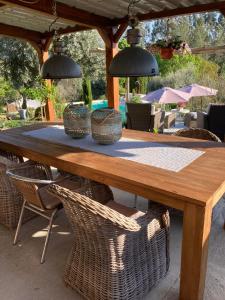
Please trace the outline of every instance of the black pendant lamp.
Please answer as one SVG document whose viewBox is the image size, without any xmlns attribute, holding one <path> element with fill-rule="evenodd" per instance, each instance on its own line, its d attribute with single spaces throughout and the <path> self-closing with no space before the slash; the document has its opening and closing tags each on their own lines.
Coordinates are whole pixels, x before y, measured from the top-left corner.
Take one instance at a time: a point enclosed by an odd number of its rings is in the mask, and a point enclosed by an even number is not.
<svg viewBox="0 0 225 300">
<path fill-rule="evenodd" d="M 55 32 L 53 38 L 53 47 L 54 53 L 46 60 L 42 66 L 41 71 L 41 77 L 44 79 L 49 79 L 56 80 L 74 78 L 78 78 L 82 77 L 81 70 L 80 66 L 71 58 L 66 55 L 65 52 L 62 41 L 61 42 L 60 38 L 55 30 Z M 53 13 L 55 17 L 55 19 L 51 24 L 49 28 L 49 32 L 54 23 L 58 20 L 57 14 L 56 3 L 54 0 L 53 5 Z"/>
<path fill-rule="evenodd" d="M 62 42 L 59 37 L 56 37 L 54 41 L 53 47 L 54 49 L 54 54 L 48 58 L 44 64 L 42 65 L 41 72 L 41 77 L 44 79 L 53 79 L 57 80 L 61 79 L 78 78 L 82 77 L 81 70 L 80 66 L 71 58 L 65 55 Z"/>
<path fill-rule="evenodd" d="M 114 77 L 135 77 L 150 76 L 154 76 L 159 75 L 159 71 L 157 62 L 155 58 L 151 53 L 144 49 L 136 45 L 140 42 L 141 35 L 139 29 L 135 28 L 138 24 L 138 19 L 134 16 L 129 14 L 130 6 L 134 5 L 134 1 L 131 1 L 128 8 L 129 24 L 132 28 L 127 31 L 127 40 L 131 47 L 127 47 L 120 51 L 118 53 L 113 59 L 110 65 L 109 70 L 109 74 Z"/>
</svg>

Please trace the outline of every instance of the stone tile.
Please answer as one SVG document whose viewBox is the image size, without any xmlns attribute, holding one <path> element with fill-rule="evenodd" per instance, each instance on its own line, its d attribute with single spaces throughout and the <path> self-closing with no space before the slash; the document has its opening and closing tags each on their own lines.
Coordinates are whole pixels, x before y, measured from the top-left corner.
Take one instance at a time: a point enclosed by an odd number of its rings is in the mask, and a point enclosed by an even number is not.
<svg viewBox="0 0 225 300">
<path fill-rule="evenodd" d="M 22 227 L 21 238 L 21 242 L 16 246 L 12 246 L 14 232 L 11 232 L 0 225 L 0 300 L 80 300 L 81 298 L 76 292 L 64 285 L 62 278 L 67 256 L 70 250 L 72 238 L 70 228 L 63 211 L 54 222 L 54 227 L 52 236 L 49 245 L 46 261 L 42 266 L 40 260 L 47 225 L 46 220 L 39 217 L 34 219 Z M 224 218 L 225 204 L 222 200 L 214 214 L 214 218 L 210 240 L 209 255 L 209 260 L 206 285 L 205 300 L 224 300 L 225 290 L 225 232 L 222 228 Z M 178 299 L 179 292 L 179 278 L 182 226 L 182 217 L 171 216 L 171 237 L 170 246 L 171 264 L 169 272 L 156 288 L 155 288 L 146 296 L 144 300 L 174 300 Z M 134 206 L 134 195 L 113 189 L 116 201 L 130 206 Z M 147 209 L 147 200 L 138 196 L 137 207 L 143 210 Z"/>
</svg>

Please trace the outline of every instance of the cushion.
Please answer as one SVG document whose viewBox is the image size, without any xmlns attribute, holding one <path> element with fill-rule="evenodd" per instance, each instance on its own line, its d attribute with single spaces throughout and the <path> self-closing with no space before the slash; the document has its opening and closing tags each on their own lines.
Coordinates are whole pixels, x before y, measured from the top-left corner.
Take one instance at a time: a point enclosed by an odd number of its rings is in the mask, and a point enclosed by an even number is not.
<svg viewBox="0 0 225 300">
<path fill-rule="evenodd" d="M 38 189 L 38 191 L 42 201 L 45 208 L 50 210 L 62 205 L 62 204 L 58 197 L 49 192 L 48 189 L 49 185 L 45 185 L 45 186 Z M 66 188 L 72 191 L 76 190 L 76 189 L 80 188 L 81 184 L 81 181 L 78 176 L 72 176 L 64 179 L 59 182 L 60 183 L 55 183 L 62 187 Z"/>
<path fill-rule="evenodd" d="M 136 219 L 144 215 L 145 215 L 145 213 L 134 208 L 127 207 L 114 201 L 110 201 L 105 205 L 108 207 L 127 217 L 129 217 L 135 219 Z"/>
<path fill-rule="evenodd" d="M 47 185 L 43 187 L 38 189 L 38 192 L 43 204 L 46 209 L 51 210 L 56 208 L 62 206 L 62 205 L 61 201 L 57 197 L 52 194 L 47 190 L 49 186 Z"/>
</svg>

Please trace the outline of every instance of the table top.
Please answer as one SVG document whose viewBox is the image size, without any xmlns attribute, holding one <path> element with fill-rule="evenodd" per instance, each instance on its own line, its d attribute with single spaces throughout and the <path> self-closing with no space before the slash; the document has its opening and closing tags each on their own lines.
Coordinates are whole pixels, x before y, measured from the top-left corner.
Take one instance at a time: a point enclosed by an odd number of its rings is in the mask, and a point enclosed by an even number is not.
<svg viewBox="0 0 225 300">
<path fill-rule="evenodd" d="M 43 123 L 39 124 L 6 130 L 0 133 L 0 149 L 13 152 L 34 160 L 50 165 L 68 172 L 80 175 L 121 189 L 167 205 L 173 207 L 183 210 L 187 202 L 202 206 L 210 204 L 215 205 L 225 191 L 225 149 L 224 144 L 180 137 L 129 130 L 123 130 L 123 136 L 128 138 L 137 139 L 168 145 L 201 150 L 205 152 L 204 154 L 180 171 L 176 172 L 166 170 L 115 157 L 111 157 L 106 155 L 47 141 L 41 139 L 23 135 L 24 131 L 29 131 L 60 123 Z"/>
</svg>

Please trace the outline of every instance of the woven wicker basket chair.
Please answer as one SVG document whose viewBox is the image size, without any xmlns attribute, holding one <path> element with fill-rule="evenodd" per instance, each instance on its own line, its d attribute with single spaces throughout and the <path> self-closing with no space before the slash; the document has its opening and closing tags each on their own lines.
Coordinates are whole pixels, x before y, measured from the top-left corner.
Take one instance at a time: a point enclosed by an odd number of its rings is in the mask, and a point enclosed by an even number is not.
<svg viewBox="0 0 225 300">
<path fill-rule="evenodd" d="M 221 140 L 213 133 L 205 129 L 197 128 L 190 128 L 186 129 L 182 129 L 177 131 L 174 135 L 183 137 L 199 139 L 210 141 L 221 142 Z"/>
<path fill-rule="evenodd" d="M 49 167 L 30 161 L 13 168 L 7 170 L 6 174 L 8 175 L 13 183 L 23 196 L 23 202 L 21 211 L 15 235 L 14 241 L 14 245 L 17 243 L 19 234 L 21 227 L 23 219 L 24 212 L 28 210 L 49 220 L 48 230 L 41 258 L 41 263 L 45 262 L 45 257 L 48 244 L 52 227 L 52 223 L 54 218 L 59 210 L 63 207 L 61 201 L 56 197 L 52 196 L 52 194 L 48 193 L 47 188 L 49 184 L 54 182 L 49 171 Z M 70 188 L 77 188 L 81 186 L 81 178 L 75 176 L 71 177 L 57 179 L 56 182 L 60 182 L 63 186 Z"/>
<path fill-rule="evenodd" d="M 6 168 L 15 166 L 19 163 L 23 162 L 23 158 L 15 155 L 12 153 L 0 150 L 0 223 L 10 229 L 15 228 L 18 222 L 19 216 L 22 206 L 23 201 L 22 196 L 11 182 L 6 174 Z M 30 214 L 25 215 L 24 222 L 33 216 Z"/>
<path fill-rule="evenodd" d="M 74 243 L 65 268 L 64 279 L 65 283 L 80 293 L 85 299 L 118 300 L 135 300 L 142 299 L 159 280 L 166 275 L 169 267 L 169 215 L 167 209 L 157 205 L 150 211 L 143 213 L 132 208 L 128 208 L 111 200 L 111 192 L 102 186 L 97 186 L 94 194 L 92 184 L 89 184 L 74 192 L 62 188 L 56 185 L 52 185 L 48 188 L 52 193 L 58 196 L 62 201 L 67 215 L 74 231 Z"/>
<path fill-rule="evenodd" d="M 221 142 L 220 138 L 218 137 L 213 133 L 205 129 L 197 128 L 190 128 L 186 129 L 182 129 L 176 132 L 174 135 L 184 137 L 198 139 L 206 140 L 208 141 Z M 170 209 L 170 213 L 179 215 L 183 215 L 183 213 L 175 209 Z M 225 231 L 225 221 L 223 227 Z"/>
</svg>

